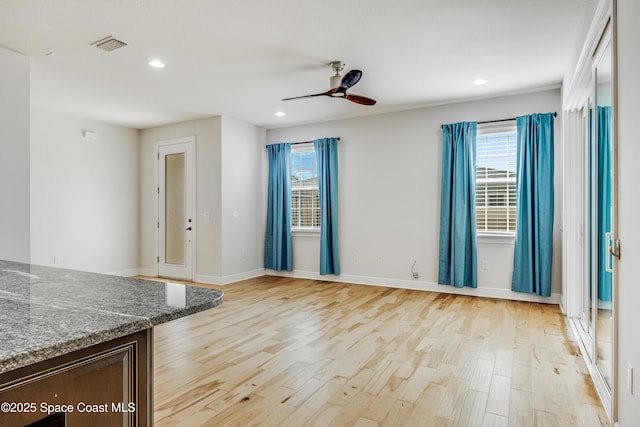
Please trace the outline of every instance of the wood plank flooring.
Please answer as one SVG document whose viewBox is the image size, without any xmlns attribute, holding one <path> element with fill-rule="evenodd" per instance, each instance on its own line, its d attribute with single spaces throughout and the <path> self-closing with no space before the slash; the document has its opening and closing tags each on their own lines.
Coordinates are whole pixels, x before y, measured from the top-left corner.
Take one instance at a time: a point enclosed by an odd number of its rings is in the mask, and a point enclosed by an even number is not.
<svg viewBox="0 0 640 427">
<path fill-rule="evenodd" d="M 610 425 L 578 350 L 558 306 L 388 288 L 265 276 L 217 288 L 226 292 L 222 306 L 155 327 L 154 412 L 156 426 L 444 426 L 541 426 L 582 427 Z"/>
</svg>

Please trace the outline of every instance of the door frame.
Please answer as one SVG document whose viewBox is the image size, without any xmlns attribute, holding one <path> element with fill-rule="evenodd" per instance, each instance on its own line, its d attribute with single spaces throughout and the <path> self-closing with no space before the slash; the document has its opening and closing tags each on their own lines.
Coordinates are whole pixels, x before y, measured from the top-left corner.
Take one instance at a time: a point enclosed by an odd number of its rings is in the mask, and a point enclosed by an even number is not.
<svg viewBox="0 0 640 427">
<path fill-rule="evenodd" d="M 183 147 L 186 154 L 186 178 L 192 191 L 187 196 L 186 206 L 191 212 L 191 224 L 192 229 L 191 236 L 191 244 L 187 246 L 186 258 L 190 261 L 190 268 L 187 268 L 187 276 L 181 280 L 193 281 L 195 277 L 196 267 L 196 237 L 197 233 L 196 214 L 196 139 L 194 135 L 185 137 L 156 141 L 154 144 L 154 171 L 156 192 L 155 195 L 155 220 L 156 224 L 155 241 L 156 260 L 155 267 L 155 276 L 160 278 L 160 256 L 162 252 L 160 245 L 160 181 L 163 177 L 160 176 L 160 150 L 165 147 L 176 146 L 176 148 Z"/>
</svg>

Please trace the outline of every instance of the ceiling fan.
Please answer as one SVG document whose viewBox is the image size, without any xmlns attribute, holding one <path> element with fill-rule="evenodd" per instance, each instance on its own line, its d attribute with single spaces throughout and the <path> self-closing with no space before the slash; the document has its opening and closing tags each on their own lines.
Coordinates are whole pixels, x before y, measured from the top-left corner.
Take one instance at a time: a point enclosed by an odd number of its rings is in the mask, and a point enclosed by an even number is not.
<svg viewBox="0 0 640 427">
<path fill-rule="evenodd" d="M 362 70 L 352 70 L 348 72 L 342 77 L 339 72 L 343 70 L 345 64 L 341 61 L 335 61 L 330 64 L 331 68 L 335 71 L 335 75 L 330 78 L 330 90 L 320 93 L 295 97 L 286 98 L 282 101 L 297 99 L 320 96 L 327 96 L 337 98 L 343 98 L 356 103 L 364 105 L 374 105 L 377 100 L 362 96 L 348 93 L 347 90 L 357 83 L 360 79 L 362 75 Z"/>
</svg>

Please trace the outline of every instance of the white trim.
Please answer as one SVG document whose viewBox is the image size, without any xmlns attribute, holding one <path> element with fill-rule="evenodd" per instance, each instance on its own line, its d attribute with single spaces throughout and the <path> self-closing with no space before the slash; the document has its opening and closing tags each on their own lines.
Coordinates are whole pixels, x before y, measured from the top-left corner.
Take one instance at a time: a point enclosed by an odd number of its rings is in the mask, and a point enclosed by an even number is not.
<svg viewBox="0 0 640 427">
<path fill-rule="evenodd" d="M 485 123 L 477 123 L 477 135 L 484 135 L 502 133 L 510 133 L 517 132 L 517 128 L 516 119 L 512 120 L 505 121 Z"/>
<path fill-rule="evenodd" d="M 501 233 L 482 232 L 477 232 L 476 238 L 477 244 L 496 244 L 509 245 L 513 246 L 515 244 L 515 240 L 516 236 L 515 233 Z"/>
<path fill-rule="evenodd" d="M 565 305 L 562 299 L 561 300 L 559 307 L 560 309 L 562 314 L 566 317 L 566 310 Z"/>
<path fill-rule="evenodd" d="M 296 144 L 291 146 L 291 152 L 314 152 L 315 150 L 315 146 L 313 141 L 302 143 L 298 143 Z"/>
<path fill-rule="evenodd" d="M 572 318 L 567 318 L 572 333 L 576 342 L 577 342 L 593 383 L 601 400 L 606 413 L 610 421 L 612 418 L 612 397 L 605 380 L 600 372 L 596 367 L 596 364 L 583 356 L 588 353 L 584 343 L 580 336 L 578 323 L 580 319 Z"/>
<path fill-rule="evenodd" d="M 320 227 L 316 228 L 292 228 L 292 233 L 293 237 L 302 236 L 319 238 L 320 234 Z"/>
<path fill-rule="evenodd" d="M 196 239 L 197 233 L 197 221 L 196 198 L 197 191 L 196 186 L 196 175 L 197 177 L 196 164 L 197 155 L 196 136 L 193 135 L 165 140 L 161 140 L 154 142 L 154 164 L 155 184 L 158 189 L 161 187 L 159 174 L 160 170 L 159 162 L 161 149 L 172 145 L 185 147 L 183 151 L 187 158 L 187 177 L 190 190 L 187 195 L 187 203 L 192 222 L 191 244 L 186 255 L 188 267 L 187 266 L 188 277 L 176 277 L 182 280 L 194 280 L 197 270 L 197 255 L 196 251 L 197 245 Z M 160 277 L 160 230 L 156 227 L 155 238 L 155 245 L 156 259 L 154 277 Z M 155 205 L 155 220 L 158 225 L 160 222 L 160 195 L 156 192 Z"/>
<path fill-rule="evenodd" d="M 276 271 L 267 269 L 265 275 L 316 280 L 376 286 L 445 293 L 521 301 L 554 304 L 560 304 L 560 294 L 554 293 L 549 297 L 541 297 L 536 295 L 514 292 L 508 289 L 488 287 L 470 288 L 458 288 L 447 285 L 440 285 L 430 282 L 415 280 L 406 280 L 374 277 L 353 275 L 342 275 L 338 276 L 330 275 L 321 275 L 315 272 L 296 270 L 290 272 Z"/>
<path fill-rule="evenodd" d="M 127 277 L 131 277 L 139 275 L 143 275 L 142 271 L 145 269 L 136 268 L 132 269 L 122 270 L 103 273 L 105 274 L 115 276 Z"/>
<path fill-rule="evenodd" d="M 195 277 L 195 281 L 199 283 L 209 284 L 216 285 L 225 285 L 233 283 L 240 281 L 254 278 L 266 275 L 265 274 L 265 269 L 261 268 L 245 272 L 233 274 L 225 276 L 219 276 L 197 275 Z"/>
<path fill-rule="evenodd" d="M 612 0 L 600 0 L 598 4 L 587 34 L 585 38 L 586 41 L 582 49 L 577 63 L 574 69 L 574 73 L 570 79 L 566 89 L 567 95 L 563 101 L 563 108 L 566 110 L 577 109 L 581 107 L 584 102 L 584 95 L 590 90 L 591 74 L 591 63 L 602 36 L 612 16 Z"/>
<path fill-rule="evenodd" d="M 155 270 L 156 269 L 146 268 L 139 268 L 138 271 L 138 275 L 146 276 L 151 277 L 157 277 Z"/>
<path fill-rule="evenodd" d="M 194 281 L 199 283 L 217 285 L 225 285 L 244 280 L 255 278 L 265 275 L 265 268 L 261 268 L 245 272 L 222 276 L 196 275 Z M 104 274 L 125 277 L 142 276 L 153 277 L 159 277 L 156 273 L 154 269 L 142 268 L 135 268 L 133 269 L 123 270 L 104 273 Z M 168 278 L 169 282 L 172 279 Z"/>
</svg>

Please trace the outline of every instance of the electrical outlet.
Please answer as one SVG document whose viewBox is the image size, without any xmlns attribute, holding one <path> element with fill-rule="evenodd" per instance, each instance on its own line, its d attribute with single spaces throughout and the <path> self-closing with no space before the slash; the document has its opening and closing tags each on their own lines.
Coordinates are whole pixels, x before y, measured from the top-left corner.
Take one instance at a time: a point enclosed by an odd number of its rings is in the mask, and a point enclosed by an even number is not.
<svg viewBox="0 0 640 427">
<path fill-rule="evenodd" d="M 481 263 L 481 269 L 484 270 L 488 270 L 489 268 L 488 261 L 486 260 L 482 260 Z"/>
<path fill-rule="evenodd" d="M 359 255 L 358 253 L 354 253 L 353 257 L 353 261 L 356 262 L 360 261 L 359 260 Z"/>
<path fill-rule="evenodd" d="M 414 256 L 412 260 L 411 272 L 414 279 L 419 279 L 419 274 L 416 270 L 415 272 L 414 269 L 417 263 L 417 257 Z"/>
<path fill-rule="evenodd" d="M 627 387 L 631 395 L 632 394 L 633 396 L 633 368 L 631 364 L 632 363 L 628 363 L 627 370 Z"/>
<path fill-rule="evenodd" d="M 55 255 L 57 256 L 54 256 L 53 263 L 55 265 L 59 265 L 61 260 L 60 256 L 59 255 Z"/>
<path fill-rule="evenodd" d="M 383 258 L 380 254 L 377 258 L 377 262 L 379 263 L 383 263 Z"/>
</svg>

